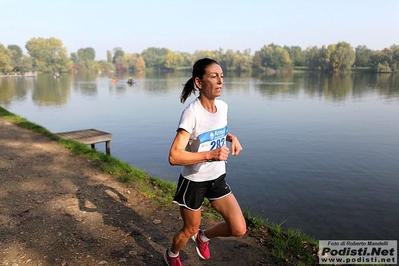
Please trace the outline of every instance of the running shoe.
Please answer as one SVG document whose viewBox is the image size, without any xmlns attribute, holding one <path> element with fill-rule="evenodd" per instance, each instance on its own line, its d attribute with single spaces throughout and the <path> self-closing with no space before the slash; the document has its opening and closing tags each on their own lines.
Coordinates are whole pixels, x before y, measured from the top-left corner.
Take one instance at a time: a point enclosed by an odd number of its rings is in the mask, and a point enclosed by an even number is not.
<svg viewBox="0 0 399 266">
<path fill-rule="evenodd" d="M 168 249 L 167 249 L 163 256 L 164 262 L 167 264 L 165 265 L 172 266 L 182 266 L 182 263 L 180 259 L 180 256 L 179 256 L 175 258 L 169 256 L 168 253 Z"/>
<path fill-rule="evenodd" d="M 202 242 L 201 237 L 200 239 L 201 230 L 199 230 L 195 235 L 191 237 L 192 240 L 196 242 L 196 250 L 198 254 L 201 258 L 205 260 L 210 258 L 210 251 L 208 247 L 209 241 L 207 242 Z"/>
</svg>

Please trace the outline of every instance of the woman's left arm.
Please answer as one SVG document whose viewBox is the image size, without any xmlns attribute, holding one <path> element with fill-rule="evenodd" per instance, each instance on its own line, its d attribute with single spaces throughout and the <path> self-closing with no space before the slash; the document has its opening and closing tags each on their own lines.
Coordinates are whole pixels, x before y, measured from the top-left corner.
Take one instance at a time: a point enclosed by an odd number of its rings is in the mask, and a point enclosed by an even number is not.
<svg viewBox="0 0 399 266">
<path fill-rule="evenodd" d="M 228 133 L 226 137 L 226 140 L 230 142 L 231 142 L 231 151 L 233 156 L 237 156 L 243 149 L 237 137 L 234 135 L 230 133 Z"/>
</svg>

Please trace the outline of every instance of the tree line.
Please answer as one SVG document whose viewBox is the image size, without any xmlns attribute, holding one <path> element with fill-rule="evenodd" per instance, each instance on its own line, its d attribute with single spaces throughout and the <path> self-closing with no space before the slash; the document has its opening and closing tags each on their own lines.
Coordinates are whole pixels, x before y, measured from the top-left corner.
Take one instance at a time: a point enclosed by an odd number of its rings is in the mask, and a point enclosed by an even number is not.
<svg viewBox="0 0 399 266">
<path fill-rule="evenodd" d="M 53 38 L 31 38 L 25 45 L 28 55 L 24 54 L 20 46 L 11 44 L 6 47 L 0 43 L 0 69 L 3 73 L 32 71 L 47 72 L 61 72 L 100 71 L 104 72 L 123 71 L 144 71 L 147 67 L 167 71 L 173 71 L 181 69 L 190 69 L 195 61 L 204 57 L 209 57 L 218 61 L 224 70 L 246 72 L 255 70 L 264 71 L 290 71 L 296 68 L 303 68 L 331 72 L 345 72 L 352 68 L 366 68 L 376 72 L 399 72 L 399 46 L 395 44 L 382 50 L 372 50 L 363 45 L 353 48 L 348 42 L 340 42 L 336 44 L 324 45 L 320 47 L 314 46 L 303 49 L 298 46 L 281 46 L 273 43 L 263 46 L 252 55 L 250 50 L 236 51 L 229 49 L 225 51 L 221 48 L 217 50 L 197 50 L 192 54 L 185 52 L 178 52 L 165 48 L 150 47 L 139 53 L 128 53 L 119 47 L 107 51 L 106 60 L 95 60 L 96 54 L 95 49 L 90 47 L 81 48 L 76 52 L 68 53 L 61 40 Z"/>
</svg>

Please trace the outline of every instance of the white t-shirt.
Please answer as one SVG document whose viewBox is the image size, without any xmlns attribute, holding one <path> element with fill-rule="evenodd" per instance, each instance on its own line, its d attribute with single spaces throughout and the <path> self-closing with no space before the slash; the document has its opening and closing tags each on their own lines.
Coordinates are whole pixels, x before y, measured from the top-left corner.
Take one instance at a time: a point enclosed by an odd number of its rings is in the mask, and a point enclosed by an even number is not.
<svg viewBox="0 0 399 266">
<path fill-rule="evenodd" d="M 181 128 L 190 133 L 190 138 L 186 150 L 192 152 L 197 152 L 213 150 L 221 146 L 226 146 L 226 138 L 228 131 L 227 122 L 228 104 L 221 100 L 215 100 L 216 112 L 213 114 L 207 111 L 201 104 L 198 98 L 185 108 L 181 116 L 178 128 Z M 221 175 L 226 173 L 225 161 L 211 161 L 192 165 L 183 166 L 181 170 L 181 175 L 186 178 L 193 181 L 207 181 L 216 179 Z"/>
</svg>

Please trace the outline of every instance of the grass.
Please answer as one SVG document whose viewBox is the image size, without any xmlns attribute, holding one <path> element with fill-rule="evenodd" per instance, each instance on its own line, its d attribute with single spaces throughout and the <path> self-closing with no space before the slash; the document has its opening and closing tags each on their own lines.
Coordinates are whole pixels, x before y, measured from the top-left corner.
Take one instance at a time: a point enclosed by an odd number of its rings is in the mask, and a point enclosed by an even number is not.
<svg viewBox="0 0 399 266">
<path fill-rule="evenodd" d="M 283 223 L 278 224 L 274 224 L 257 217 L 252 216 L 248 211 L 244 211 L 244 217 L 246 218 L 247 224 L 251 232 L 258 240 L 262 244 L 268 247 L 272 256 L 278 264 L 285 265 L 317 265 L 318 261 L 317 253 L 318 249 L 318 241 L 298 229 L 289 229 L 285 232 L 282 228 Z"/>
<path fill-rule="evenodd" d="M 354 72 L 375 72 L 373 68 L 369 67 L 353 67 L 349 69 L 351 70 L 349 71 Z"/>
<path fill-rule="evenodd" d="M 92 149 L 87 145 L 76 142 L 77 141 L 63 139 L 52 133 L 43 127 L 30 122 L 19 116 L 11 113 L 0 106 L 0 117 L 9 121 L 16 125 L 47 136 L 56 141 L 61 145 L 69 149 L 73 152 L 89 159 L 94 162 L 105 172 L 117 178 L 122 182 L 129 183 L 139 192 L 147 198 L 152 200 L 153 204 L 158 204 L 163 207 L 168 208 L 176 207 L 171 203 L 176 187 L 175 183 L 165 181 L 159 178 L 149 176 L 147 173 L 124 162 L 119 159 Z M 289 229 L 285 232 L 282 228 L 283 224 L 274 224 L 257 217 L 252 216 L 248 211 L 244 211 L 244 216 L 247 222 L 248 230 L 251 235 L 255 237 L 260 245 L 270 250 L 270 255 L 278 264 L 285 265 L 318 265 L 318 259 L 317 254 L 318 248 L 318 241 L 297 229 Z M 210 219 L 221 220 L 221 216 L 211 208 L 209 201 L 205 200 L 203 211 L 203 216 Z"/>
<path fill-rule="evenodd" d="M 352 67 L 348 70 L 351 72 L 373 72 L 374 70 L 373 68 L 367 67 Z M 294 68 L 293 66 L 293 71 L 296 72 L 314 71 L 305 66 L 295 66 Z M 316 71 L 320 71 L 320 68 L 319 70 Z"/>
</svg>

